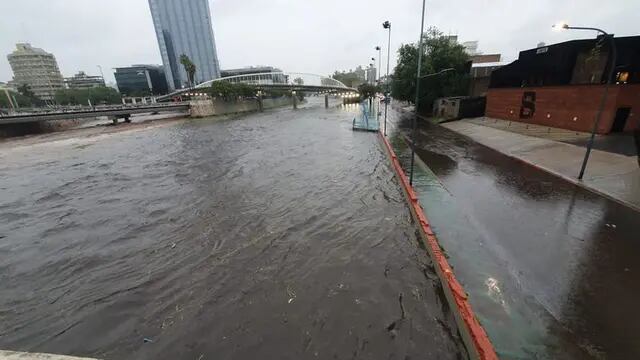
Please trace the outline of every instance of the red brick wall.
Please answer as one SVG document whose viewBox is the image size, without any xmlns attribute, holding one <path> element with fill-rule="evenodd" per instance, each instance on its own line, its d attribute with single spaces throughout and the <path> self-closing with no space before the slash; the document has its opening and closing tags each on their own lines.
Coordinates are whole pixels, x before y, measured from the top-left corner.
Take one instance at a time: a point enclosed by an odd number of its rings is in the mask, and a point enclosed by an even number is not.
<svg viewBox="0 0 640 360">
<path fill-rule="evenodd" d="M 486 116 L 491 117 L 580 131 L 590 132 L 594 123 L 603 92 L 605 86 L 599 85 L 573 85 L 567 86 L 516 88 L 499 88 L 489 89 L 487 96 Z M 603 134 L 610 132 L 617 108 L 628 106 L 632 108 L 625 130 L 630 131 L 640 126 L 640 85 L 617 85 L 610 88 L 605 107 L 597 132 Z M 524 92 L 535 92 L 535 112 L 531 118 L 520 118 L 520 112 Z"/>
</svg>

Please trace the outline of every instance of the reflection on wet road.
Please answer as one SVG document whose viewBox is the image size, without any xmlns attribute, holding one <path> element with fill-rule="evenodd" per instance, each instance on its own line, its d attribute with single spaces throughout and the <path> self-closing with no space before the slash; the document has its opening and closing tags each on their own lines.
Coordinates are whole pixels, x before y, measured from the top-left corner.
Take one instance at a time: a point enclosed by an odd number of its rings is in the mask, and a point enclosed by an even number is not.
<svg viewBox="0 0 640 360">
<path fill-rule="evenodd" d="M 92 136 L 49 138 L 39 144 L 20 139 L 1 144 L 0 153 L 0 348 L 92 356 L 110 359 L 293 359 L 314 358 L 409 359 L 457 359 L 464 355 L 451 315 L 440 294 L 440 285 L 425 252 L 420 248 L 401 191 L 374 134 L 351 132 L 351 110 L 308 108 L 295 111 L 285 109 L 220 121 L 208 119 L 154 126 Z"/>
<path fill-rule="evenodd" d="M 501 356 L 508 359 L 591 359 L 640 359 L 640 315 L 635 311 L 640 293 L 640 238 L 638 234 L 639 214 L 627 208 L 509 158 L 442 127 L 422 124 L 418 139 L 418 156 L 427 165 L 419 168 L 416 184 L 421 201 L 460 280 L 470 294 L 471 302 Z M 392 120 L 401 128 L 408 129 L 411 117 L 394 113 Z M 393 143 L 407 155 L 407 147 L 396 131 L 392 136 Z"/>
</svg>

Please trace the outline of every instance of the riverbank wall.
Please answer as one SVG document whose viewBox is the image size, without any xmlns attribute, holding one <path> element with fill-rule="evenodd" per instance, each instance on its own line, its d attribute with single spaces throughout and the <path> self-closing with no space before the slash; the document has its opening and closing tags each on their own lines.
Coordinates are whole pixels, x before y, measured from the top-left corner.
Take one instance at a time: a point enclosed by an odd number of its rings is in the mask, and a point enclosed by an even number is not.
<svg viewBox="0 0 640 360">
<path fill-rule="evenodd" d="M 246 99 L 230 102 L 219 99 L 205 99 L 201 100 L 191 100 L 191 117 L 203 117 L 223 115 L 239 113 L 252 112 L 260 111 L 260 102 L 256 99 Z M 266 98 L 262 100 L 262 109 L 268 109 L 290 105 L 292 106 L 293 102 L 291 97 L 280 97 L 278 98 Z"/>
<path fill-rule="evenodd" d="M 47 133 L 66 130 L 76 126 L 84 119 L 71 119 L 67 120 L 47 121 L 17 124 L 6 124 L 0 125 L 0 139 L 5 138 L 21 136 L 32 134 L 36 134 Z"/>
</svg>

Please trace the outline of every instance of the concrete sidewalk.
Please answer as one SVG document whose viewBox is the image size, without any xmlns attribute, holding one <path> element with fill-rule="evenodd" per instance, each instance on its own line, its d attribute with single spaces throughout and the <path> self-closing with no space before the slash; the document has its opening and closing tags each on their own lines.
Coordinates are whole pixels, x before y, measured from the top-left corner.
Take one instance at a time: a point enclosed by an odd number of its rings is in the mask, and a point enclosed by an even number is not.
<svg viewBox="0 0 640 360">
<path fill-rule="evenodd" d="M 579 182 L 577 178 L 585 152 L 586 148 L 554 140 L 524 135 L 483 125 L 470 119 L 462 120 L 442 124 L 442 126 L 469 137 L 475 141 L 511 157 L 516 158 L 585 188 L 640 211 L 640 170 L 636 156 L 628 156 L 597 150 L 592 150 L 583 180 Z"/>
</svg>

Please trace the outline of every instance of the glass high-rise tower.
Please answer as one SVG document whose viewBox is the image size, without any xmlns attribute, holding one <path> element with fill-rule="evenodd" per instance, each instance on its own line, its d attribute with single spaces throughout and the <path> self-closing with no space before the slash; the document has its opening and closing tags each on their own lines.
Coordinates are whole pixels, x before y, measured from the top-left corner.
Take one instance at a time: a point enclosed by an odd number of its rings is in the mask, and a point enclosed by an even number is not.
<svg viewBox="0 0 640 360">
<path fill-rule="evenodd" d="M 164 66 L 164 70 L 168 85 L 171 91 L 188 86 L 188 76 L 179 60 L 182 54 L 187 55 L 196 66 L 195 84 L 217 78 L 221 75 L 216 49 L 209 4 L 208 0 L 149 0 L 150 8 Z"/>
</svg>

